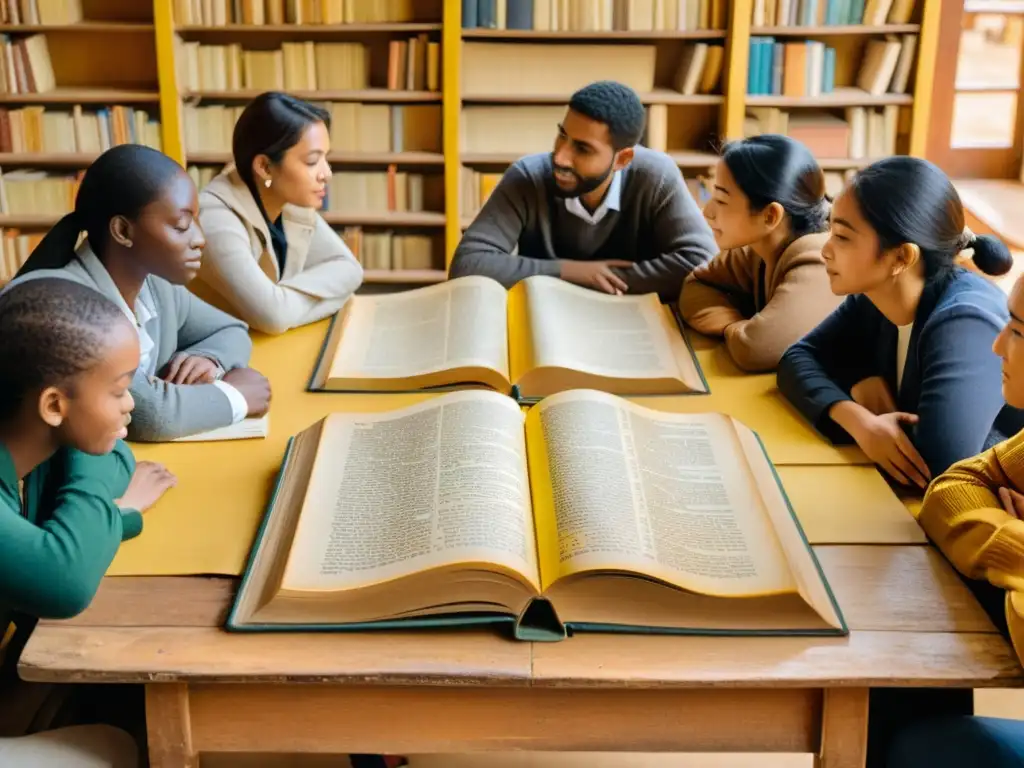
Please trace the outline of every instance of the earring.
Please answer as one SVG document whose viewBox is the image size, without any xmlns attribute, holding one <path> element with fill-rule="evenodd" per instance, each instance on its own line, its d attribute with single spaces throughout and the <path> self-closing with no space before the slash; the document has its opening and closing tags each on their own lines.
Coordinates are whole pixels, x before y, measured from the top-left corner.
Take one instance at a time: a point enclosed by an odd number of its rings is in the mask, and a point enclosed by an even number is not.
<svg viewBox="0 0 1024 768">
<path fill-rule="evenodd" d="M 270 188 L 272 183 L 272 180 L 268 178 L 268 179 L 265 180 L 264 185 L 266 188 Z"/>
</svg>

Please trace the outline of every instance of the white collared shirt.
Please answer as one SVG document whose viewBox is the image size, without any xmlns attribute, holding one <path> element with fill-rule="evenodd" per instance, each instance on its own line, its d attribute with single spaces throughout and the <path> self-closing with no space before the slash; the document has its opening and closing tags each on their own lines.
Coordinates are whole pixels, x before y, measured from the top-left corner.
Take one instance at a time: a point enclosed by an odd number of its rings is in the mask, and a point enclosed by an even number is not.
<svg viewBox="0 0 1024 768">
<path fill-rule="evenodd" d="M 589 223 L 596 225 L 603 219 L 609 210 L 620 211 L 622 179 L 620 171 L 615 171 L 608 189 L 603 200 L 593 213 L 589 212 L 578 197 L 566 198 L 565 203 L 566 209 L 571 213 Z"/>
<path fill-rule="evenodd" d="M 140 362 L 139 369 L 148 377 L 156 376 L 156 359 L 154 355 L 155 344 L 151 329 L 158 319 L 159 314 L 148 283 L 144 282 L 136 301 L 134 312 L 116 289 L 109 292 L 109 296 L 120 308 L 136 329 L 139 337 L 140 351 Z M 234 387 L 218 378 L 212 383 L 228 397 L 231 406 L 233 423 L 237 423 L 245 419 L 248 413 L 248 405 L 243 395 Z M 100 270 L 109 277 L 101 262 L 89 248 L 81 248 L 76 255 L 83 263 L 88 262 L 90 270 L 98 274 Z M 223 370 L 218 366 L 218 377 L 223 375 Z"/>
</svg>

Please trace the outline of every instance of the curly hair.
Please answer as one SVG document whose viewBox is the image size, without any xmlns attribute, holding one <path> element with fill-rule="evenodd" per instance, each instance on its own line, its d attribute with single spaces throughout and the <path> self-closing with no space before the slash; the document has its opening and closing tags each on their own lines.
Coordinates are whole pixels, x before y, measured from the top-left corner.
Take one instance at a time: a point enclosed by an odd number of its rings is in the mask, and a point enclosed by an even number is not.
<svg viewBox="0 0 1024 768">
<path fill-rule="evenodd" d="M 110 331 L 120 322 L 128 322 L 123 312 L 111 301 L 95 290 L 68 279 L 47 277 L 27 280 L 13 284 L 0 294 L 0 421 L 7 421 L 20 412 L 26 398 L 50 386 L 65 384 L 79 374 L 94 367 L 104 356 Z"/>
<path fill-rule="evenodd" d="M 568 107 L 573 111 L 607 125 L 613 147 L 616 151 L 636 145 L 641 139 L 646 125 L 646 113 L 640 98 L 633 89 L 619 82 L 606 80 L 594 82 L 578 90 L 572 95 Z"/>
</svg>

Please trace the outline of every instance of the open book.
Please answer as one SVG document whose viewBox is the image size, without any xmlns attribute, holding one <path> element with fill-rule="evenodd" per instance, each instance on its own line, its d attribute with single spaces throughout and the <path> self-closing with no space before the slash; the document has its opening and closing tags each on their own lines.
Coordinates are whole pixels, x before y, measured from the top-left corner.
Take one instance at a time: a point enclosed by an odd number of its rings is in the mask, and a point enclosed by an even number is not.
<svg viewBox="0 0 1024 768">
<path fill-rule="evenodd" d="M 557 640 L 574 631 L 793 634 L 846 634 L 845 622 L 761 444 L 753 432 L 725 414 L 663 414 L 610 394 L 580 389 L 549 397 L 526 412 L 511 399 L 495 392 L 472 390 L 441 395 L 428 401 L 386 413 L 330 415 L 293 438 L 226 626 L 236 631 L 329 630 L 510 623 L 520 639 Z"/>
<path fill-rule="evenodd" d="M 177 438 L 172 442 L 206 442 L 230 440 L 265 438 L 269 432 L 269 413 L 259 417 L 251 417 L 227 426 Z"/>
<path fill-rule="evenodd" d="M 466 276 L 432 286 L 394 294 L 353 296 L 334 318 L 308 388 L 315 391 L 405 391 L 444 388 L 489 388 L 527 402 L 574 388 L 590 388 L 623 395 L 684 394 L 709 392 L 700 368 L 671 306 L 663 306 L 656 295 L 611 296 L 544 275 L 527 278 L 508 290 L 489 277 Z"/>
</svg>

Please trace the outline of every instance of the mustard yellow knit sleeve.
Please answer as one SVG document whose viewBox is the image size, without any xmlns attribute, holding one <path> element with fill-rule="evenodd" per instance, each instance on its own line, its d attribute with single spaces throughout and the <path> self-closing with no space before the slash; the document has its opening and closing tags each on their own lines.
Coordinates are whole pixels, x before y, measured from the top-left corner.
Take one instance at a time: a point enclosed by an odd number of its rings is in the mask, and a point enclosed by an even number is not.
<svg viewBox="0 0 1024 768">
<path fill-rule="evenodd" d="M 981 454 L 959 462 L 935 479 L 926 493 L 918 520 L 923 529 L 959 571 L 970 578 L 985 579 L 997 586 L 1014 590 L 1024 590 L 1024 522 L 1007 513 L 1002 507 L 997 494 L 1001 486 L 1024 492 L 1024 432 Z"/>
</svg>

